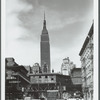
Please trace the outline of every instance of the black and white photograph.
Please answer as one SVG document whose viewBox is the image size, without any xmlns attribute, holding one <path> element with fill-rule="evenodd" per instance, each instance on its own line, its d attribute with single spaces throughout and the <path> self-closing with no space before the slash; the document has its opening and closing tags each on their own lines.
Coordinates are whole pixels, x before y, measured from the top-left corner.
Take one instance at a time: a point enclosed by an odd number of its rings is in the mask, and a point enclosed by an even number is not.
<svg viewBox="0 0 100 100">
<path fill-rule="evenodd" d="M 96 44 L 95 42 L 97 34 L 94 27 L 95 26 L 94 7 L 94 0 L 5 0 L 5 11 L 5 33 L 3 36 L 4 47 L 3 51 L 4 55 L 3 54 L 4 62 L 3 71 L 4 79 L 3 77 L 4 82 L 3 84 L 4 88 L 3 93 L 4 100 L 94 100 L 95 94 L 98 94 L 94 90 L 94 77 L 94 73 L 96 75 L 94 71 L 97 67 L 95 64 L 97 60 L 94 61 L 96 53 L 94 49 Z"/>
</svg>

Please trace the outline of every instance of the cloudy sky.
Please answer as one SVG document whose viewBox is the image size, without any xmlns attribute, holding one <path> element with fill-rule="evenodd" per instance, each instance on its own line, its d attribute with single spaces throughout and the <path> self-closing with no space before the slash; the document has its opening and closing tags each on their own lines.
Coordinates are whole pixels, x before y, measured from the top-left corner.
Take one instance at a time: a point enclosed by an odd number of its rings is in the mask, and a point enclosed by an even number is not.
<svg viewBox="0 0 100 100">
<path fill-rule="evenodd" d="M 93 0 L 6 0 L 6 50 L 6 57 L 11 57 L 15 58 L 15 61 L 20 65 L 32 65 L 37 62 L 40 63 L 40 36 L 42 31 L 43 25 L 43 20 L 44 10 L 45 12 L 47 24 L 47 27 L 50 39 L 51 60 L 51 68 L 55 69 L 55 73 L 56 72 L 60 71 L 62 61 L 65 57 L 69 57 L 72 62 L 78 67 L 82 66 L 81 65 L 80 60 L 79 53 L 86 37 L 92 24 L 93 16 Z"/>
</svg>

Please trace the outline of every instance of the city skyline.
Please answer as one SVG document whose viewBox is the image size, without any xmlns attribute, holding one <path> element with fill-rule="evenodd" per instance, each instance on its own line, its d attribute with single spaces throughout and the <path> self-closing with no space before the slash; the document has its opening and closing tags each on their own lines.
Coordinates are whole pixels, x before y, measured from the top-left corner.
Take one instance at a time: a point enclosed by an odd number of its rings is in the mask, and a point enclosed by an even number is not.
<svg viewBox="0 0 100 100">
<path fill-rule="evenodd" d="M 7 5 L 6 8 L 6 24 L 6 46 L 6 57 L 13 57 L 19 65 L 32 65 L 37 62 L 40 63 L 40 36 L 42 32 L 44 11 L 45 11 L 47 24 L 47 28 L 50 40 L 50 47 L 51 53 L 50 51 L 51 57 L 51 71 L 53 68 L 56 72 L 61 70 L 61 65 L 63 61 L 64 58 L 69 57 L 70 60 L 75 64 L 76 64 L 76 67 L 80 67 L 80 62 L 79 51 L 80 51 L 87 34 L 92 24 L 93 16 L 93 1 L 91 0 L 86 0 L 82 1 L 76 0 L 61 0 L 50 0 L 52 1 L 46 0 L 6 0 Z"/>
</svg>

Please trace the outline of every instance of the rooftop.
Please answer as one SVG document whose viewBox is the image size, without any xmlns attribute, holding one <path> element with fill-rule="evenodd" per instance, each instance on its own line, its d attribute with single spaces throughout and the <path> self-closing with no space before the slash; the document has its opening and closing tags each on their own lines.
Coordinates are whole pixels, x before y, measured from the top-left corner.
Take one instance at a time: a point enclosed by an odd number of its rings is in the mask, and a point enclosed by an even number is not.
<svg viewBox="0 0 100 100">
<path fill-rule="evenodd" d="M 93 23 L 92 25 L 87 36 L 81 49 L 79 55 L 81 56 L 83 53 L 89 41 L 89 40 L 93 34 Z"/>
</svg>

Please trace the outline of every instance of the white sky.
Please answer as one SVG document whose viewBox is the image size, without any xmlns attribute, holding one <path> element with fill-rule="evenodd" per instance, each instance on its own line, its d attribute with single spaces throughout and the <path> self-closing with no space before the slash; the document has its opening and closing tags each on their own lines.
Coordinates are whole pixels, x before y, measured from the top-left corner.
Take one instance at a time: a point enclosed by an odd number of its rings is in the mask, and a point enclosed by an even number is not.
<svg viewBox="0 0 100 100">
<path fill-rule="evenodd" d="M 6 0 L 6 57 L 11 57 L 15 58 L 16 63 L 20 65 L 32 65 L 37 62 L 40 63 L 40 36 L 42 31 L 43 25 L 43 20 L 44 10 L 46 14 L 47 27 L 49 35 L 50 40 L 51 60 L 51 68 L 55 69 L 55 73 L 56 72 L 60 71 L 62 61 L 65 57 L 69 57 L 72 62 L 77 65 L 75 66 L 80 68 L 81 64 L 79 54 L 80 51 L 86 37 L 92 24 L 93 16 L 93 0 Z"/>
</svg>

